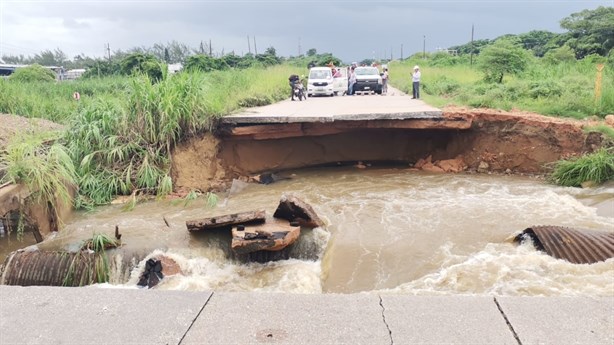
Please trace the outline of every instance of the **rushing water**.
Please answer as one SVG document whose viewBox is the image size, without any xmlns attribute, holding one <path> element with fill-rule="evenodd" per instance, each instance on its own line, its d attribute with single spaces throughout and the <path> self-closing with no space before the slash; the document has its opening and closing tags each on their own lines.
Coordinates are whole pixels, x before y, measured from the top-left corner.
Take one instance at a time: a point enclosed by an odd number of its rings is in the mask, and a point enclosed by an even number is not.
<svg viewBox="0 0 614 345">
<path fill-rule="evenodd" d="M 511 236 L 532 225 L 557 225 L 614 232 L 614 184 L 592 189 L 563 188 L 549 185 L 538 179 L 526 177 L 460 174 L 431 174 L 391 168 L 381 169 L 329 168 L 296 171 L 293 179 L 269 185 L 251 184 L 229 196 L 221 194 L 217 208 L 207 208 L 204 200 L 198 200 L 188 206 L 174 205 L 169 202 L 152 202 L 139 205 L 133 211 L 123 212 L 120 206 L 105 207 L 94 212 L 77 215 L 55 239 L 41 246 L 48 249 L 74 249 L 94 232 L 112 233 L 117 223 L 123 235 L 124 253 L 140 253 L 141 260 L 122 286 L 135 286 L 146 258 L 163 254 L 175 260 L 181 267 L 183 274 L 168 277 L 157 287 L 161 289 L 211 289 L 231 291 L 277 291 L 311 293 L 328 292 L 346 293 L 376 290 L 397 293 L 422 294 L 568 295 L 614 296 L 614 259 L 590 265 L 576 265 L 555 259 L 535 250 L 531 245 L 518 246 L 510 242 Z M 263 264 L 238 262 L 227 257 L 230 235 L 223 233 L 189 234 L 185 226 L 186 220 L 265 207 L 272 215 L 283 192 L 294 192 L 310 203 L 328 223 L 327 231 L 318 229 L 303 235 L 291 259 Z M 314 252 L 305 247 L 317 247 L 321 250 L 315 258 L 305 254 Z M 116 285 L 123 280 L 118 276 L 113 279 Z"/>
</svg>

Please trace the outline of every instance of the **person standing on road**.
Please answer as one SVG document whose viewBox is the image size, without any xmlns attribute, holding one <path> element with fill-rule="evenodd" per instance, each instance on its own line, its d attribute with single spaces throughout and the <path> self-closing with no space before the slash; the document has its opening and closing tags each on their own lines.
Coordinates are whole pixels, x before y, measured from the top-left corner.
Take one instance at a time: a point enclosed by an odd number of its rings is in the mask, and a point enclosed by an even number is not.
<svg viewBox="0 0 614 345">
<path fill-rule="evenodd" d="M 348 95 L 354 95 L 354 86 L 356 83 L 356 77 L 354 69 L 354 67 L 351 67 L 350 70 L 348 80 L 349 84 Z"/>
<path fill-rule="evenodd" d="M 414 71 L 412 75 L 413 86 L 412 91 L 413 89 L 413 95 L 412 99 L 419 99 L 419 91 L 420 83 L 421 73 L 418 66 L 417 65 L 414 67 Z"/>
<path fill-rule="evenodd" d="M 386 68 L 384 68 L 382 75 L 382 95 L 388 94 L 387 93 L 387 87 L 389 74 L 388 73 L 388 69 Z"/>
</svg>

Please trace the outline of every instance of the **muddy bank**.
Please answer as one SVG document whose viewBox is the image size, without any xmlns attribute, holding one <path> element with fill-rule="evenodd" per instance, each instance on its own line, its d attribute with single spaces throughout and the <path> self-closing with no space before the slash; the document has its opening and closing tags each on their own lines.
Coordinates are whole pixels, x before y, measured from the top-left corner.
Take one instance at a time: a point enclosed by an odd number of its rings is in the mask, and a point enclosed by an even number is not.
<svg viewBox="0 0 614 345">
<path fill-rule="evenodd" d="M 429 124 L 406 126 L 411 128 L 369 128 L 365 129 L 348 126 L 332 130 L 324 125 L 291 137 L 286 133 L 280 139 L 263 125 L 262 135 L 255 134 L 250 137 L 231 135 L 227 128 L 222 128 L 216 135 L 208 134 L 201 138 L 193 138 L 177 147 L 173 155 L 173 176 L 177 190 L 201 189 L 206 190 L 222 188 L 223 182 L 234 178 L 266 172 L 322 165 L 364 162 L 396 162 L 411 167 L 422 159 L 430 156 L 433 162 L 455 159 L 462 161 L 466 170 L 472 171 L 541 174 L 549 171 L 548 163 L 572 156 L 594 151 L 605 143 L 600 133 L 584 133 L 583 128 L 588 122 L 547 117 L 529 113 L 457 108 L 448 108 L 443 111 L 447 121 L 463 119 L 472 124 L 466 129 L 433 129 Z"/>
</svg>

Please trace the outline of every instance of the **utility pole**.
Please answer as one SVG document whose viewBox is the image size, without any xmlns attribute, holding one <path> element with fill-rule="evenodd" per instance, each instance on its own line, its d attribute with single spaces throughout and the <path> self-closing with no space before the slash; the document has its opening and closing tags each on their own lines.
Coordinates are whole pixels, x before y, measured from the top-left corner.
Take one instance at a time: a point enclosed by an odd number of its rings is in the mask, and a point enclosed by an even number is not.
<svg viewBox="0 0 614 345">
<path fill-rule="evenodd" d="M 251 45 L 249 37 L 249 35 L 247 35 L 248 49 L 249 54 L 251 54 Z"/>
<path fill-rule="evenodd" d="M 391 47 L 390 54 L 390 61 L 394 60 L 393 59 L 393 47 Z"/>
<path fill-rule="evenodd" d="M 470 59 L 470 63 L 471 67 L 473 65 L 473 61 L 474 45 L 474 24 L 472 24 L 471 39 L 471 46 Z"/>
<path fill-rule="evenodd" d="M 210 38 L 209 43 L 209 56 L 212 57 L 212 43 Z"/>
<path fill-rule="evenodd" d="M 301 54 L 301 39 L 299 36 L 298 41 L 298 55 L 300 58 Z"/>
<path fill-rule="evenodd" d="M 255 55 L 258 55 L 257 50 L 256 39 L 254 35 L 253 39 L 254 43 L 254 47 Z"/>
<path fill-rule="evenodd" d="M 106 51 L 107 49 L 108 60 L 111 61 L 111 58 L 110 47 L 109 43 L 107 43 L 107 47 Z"/>
<path fill-rule="evenodd" d="M 401 44 L 400 59 L 403 60 L 403 44 Z"/>
<path fill-rule="evenodd" d="M 423 35 L 423 59 L 426 59 L 425 50 L 426 39 L 426 35 Z"/>
</svg>

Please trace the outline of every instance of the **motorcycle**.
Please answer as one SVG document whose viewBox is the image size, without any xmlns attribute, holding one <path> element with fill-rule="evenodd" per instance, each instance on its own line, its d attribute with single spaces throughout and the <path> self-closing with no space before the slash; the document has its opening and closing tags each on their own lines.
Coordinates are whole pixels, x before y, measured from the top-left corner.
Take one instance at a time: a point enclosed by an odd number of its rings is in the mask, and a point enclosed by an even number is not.
<svg viewBox="0 0 614 345">
<path fill-rule="evenodd" d="M 298 98 L 299 101 L 305 100 L 307 99 L 306 95 L 304 91 L 304 86 L 301 80 L 300 80 L 293 82 L 293 93 L 294 97 Z"/>
</svg>

